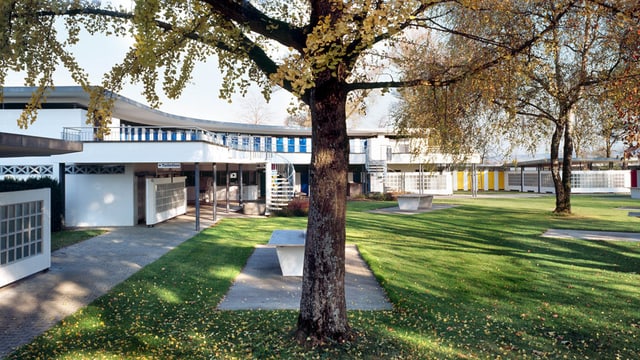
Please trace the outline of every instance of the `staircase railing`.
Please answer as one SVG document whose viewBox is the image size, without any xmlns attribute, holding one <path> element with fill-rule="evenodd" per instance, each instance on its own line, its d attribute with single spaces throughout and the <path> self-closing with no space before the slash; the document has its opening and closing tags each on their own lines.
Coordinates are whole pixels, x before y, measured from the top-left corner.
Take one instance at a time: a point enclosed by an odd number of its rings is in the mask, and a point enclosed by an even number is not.
<svg viewBox="0 0 640 360">
<path fill-rule="evenodd" d="M 270 201 L 267 205 L 267 209 L 271 211 L 283 210 L 295 196 L 295 169 L 292 163 L 285 158 L 276 154 L 273 154 L 271 166 L 271 196 Z"/>
</svg>

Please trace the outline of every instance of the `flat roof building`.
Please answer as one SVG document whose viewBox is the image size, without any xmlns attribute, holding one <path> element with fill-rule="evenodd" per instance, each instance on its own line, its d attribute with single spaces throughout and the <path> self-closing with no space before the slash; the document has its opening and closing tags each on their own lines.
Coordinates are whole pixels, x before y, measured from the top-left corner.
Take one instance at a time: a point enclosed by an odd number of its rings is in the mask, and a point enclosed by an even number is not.
<svg viewBox="0 0 640 360">
<path fill-rule="evenodd" d="M 0 131 L 11 134 L 34 136 L 65 144 L 81 144 L 81 151 L 54 154 L 50 156 L 4 157 L 0 160 L 0 177 L 50 176 L 65 184 L 65 225 L 70 226 L 125 226 L 145 223 L 152 225 L 183 210 L 183 201 L 211 204 L 219 200 L 236 207 L 255 202 L 264 203 L 266 211 L 280 206 L 297 194 L 310 193 L 308 173 L 312 147 L 311 129 L 307 128 L 252 124 L 207 120 L 179 116 L 159 111 L 114 93 L 106 92 L 114 101 L 111 124 L 103 137 L 98 129 L 86 124 L 90 96 L 80 87 L 55 87 L 50 90 L 35 122 L 26 129 L 20 129 L 16 122 L 35 89 L 27 87 L 4 87 L 0 117 Z M 387 173 L 422 173 L 424 163 L 433 164 L 439 171 L 432 176 L 429 184 L 421 180 L 420 186 L 428 187 L 435 193 L 452 194 L 451 174 L 443 171 L 452 163 L 452 156 L 436 153 L 416 156 L 411 147 L 411 141 L 385 129 L 349 129 L 350 146 L 349 188 L 352 194 L 387 191 L 391 184 L 385 184 Z M 181 205 L 162 203 L 178 199 Z M 479 161 L 476 155 L 470 162 Z"/>
</svg>

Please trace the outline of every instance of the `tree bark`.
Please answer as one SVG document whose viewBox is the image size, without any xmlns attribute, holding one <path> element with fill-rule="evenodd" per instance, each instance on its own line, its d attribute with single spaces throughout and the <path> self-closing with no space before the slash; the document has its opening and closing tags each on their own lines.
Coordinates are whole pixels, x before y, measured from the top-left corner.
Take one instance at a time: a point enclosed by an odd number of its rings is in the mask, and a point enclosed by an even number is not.
<svg viewBox="0 0 640 360">
<path fill-rule="evenodd" d="M 322 344 L 331 341 L 343 342 L 350 339 L 350 329 L 347 318 L 344 282 L 345 270 L 345 226 L 348 160 L 349 146 L 346 126 L 345 107 L 347 96 L 346 86 L 334 77 L 328 76 L 324 80 L 318 79 L 310 95 L 310 104 L 312 120 L 312 153 L 310 173 L 310 202 L 305 251 L 301 301 L 296 336 L 299 342 L 314 345 Z"/>
<path fill-rule="evenodd" d="M 556 205 L 553 213 L 564 214 L 571 214 L 571 187 L 572 159 L 574 148 L 572 128 L 573 124 L 573 112 L 571 108 L 565 111 L 561 111 L 559 119 L 556 123 L 555 130 L 552 137 L 551 150 L 551 171 L 555 189 Z M 563 149 L 562 166 L 560 169 L 559 152 L 561 139 L 563 142 Z"/>
<path fill-rule="evenodd" d="M 571 214 L 571 184 L 572 164 L 572 160 L 574 148 L 573 135 L 574 113 L 572 109 L 569 109 L 566 122 L 564 129 L 563 160 L 562 171 L 562 181 L 563 195 L 556 204 L 555 212 L 561 214 Z"/>
<path fill-rule="evenodd" d="M 554 212 L 557 212 L 562 206 L 562 202 L 564 198 L 564 189 L 562 182 L 560 168 L 559 155 L 560 143 L 564 133 L 564 123 L 560 121 L 555 123 L 555 129 L 552 137 L 550 153 L 551 169 L 551 173 L 555 191 L 556 205 Z"/>
</svg>

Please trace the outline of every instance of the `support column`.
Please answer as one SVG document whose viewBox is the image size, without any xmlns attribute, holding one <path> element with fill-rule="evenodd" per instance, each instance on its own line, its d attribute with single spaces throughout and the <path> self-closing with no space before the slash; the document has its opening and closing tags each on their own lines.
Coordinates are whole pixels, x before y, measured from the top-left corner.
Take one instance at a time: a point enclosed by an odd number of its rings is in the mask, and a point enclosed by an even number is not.
<svg viewBox="0 0 640 360">
<path fill-rule="evenodd" d="M 59 163 L 58 170 L 58 178 L 60 198 L 60 206 L 61 226 L 64 228 L 65 225 L 66 211 L 66 165 L 65 163 Z"/>
<path fill-rule="evenodd" d="M 212 200 L 213 207 L 212 211 L 213 215 L 213 222 L 217 221 L 217 164 L 213 162 L 212 167 L 213 175 L 212 173 L 213 181 L 213 202 Z"/>
<path fill-rule="evenodd" d="M 537 167 L 537 187 L 538 193 L 541 193 L 542 179 L 542 173 L 541 168 L 542 168 L 539 164 Z"/>
<path fill-rule="evenodd" d="M 238 185 L 238 197 L 239 205 L 242 206 L 243 202 L 243 168 L 242 164 L 239 164 Z"/>
<path fill-rule="evenodd" d="M 472 164 L 472 178 L 471 183 L 472 181 L 471 187 L 472 197 L 475 198 L 477 197 L 478 185 L 478 181 L 476 163 Z"/>
<path fill-rule="evenodd" d="M 422 163 L 420 163 L 419 168 L 419 180 L 418 184 L 419 188 L 419 194 L 423 194 L 424 193 L 423 186 L 423 167 Z"/>
<path fill-rule="evenodd" d="M 225 195 L 226 203 L 226 213 L 229 213 L 230 209 L 229 199 L 230 189 L 230 178 L 229 169 L 229 165 L 227 162 L 226 167 L 226 197 Z"/>
<path fill-rule="evenodd" d="M 195 163 L 195 199 L 195 212 L 196 210 L 195 219 L 195 228 L 196 232 L 200 232 L 200 172 L 199 163 Z"/>
<path fill-rule="evenodd" d="M 266 162 L 265 165 L 265 180 L 264 178 L 265 184 L 265 214 L 267 217 L 270 213 L 269 209 L 272 199 L 272 162 Z"/>
</svg>

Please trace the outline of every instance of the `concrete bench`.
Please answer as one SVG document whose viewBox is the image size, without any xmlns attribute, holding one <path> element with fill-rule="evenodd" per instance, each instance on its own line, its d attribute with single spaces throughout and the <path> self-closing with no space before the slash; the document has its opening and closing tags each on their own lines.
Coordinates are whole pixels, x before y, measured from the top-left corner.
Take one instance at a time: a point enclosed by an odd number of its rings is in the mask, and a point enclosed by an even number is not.
<svg viewBox="0 0 640 360">
<path fill-rule="evenodd" d="M 409 210 L 428 209 L 432 208 L 433 195 L 421 194 L 404 194 L 397 197 L 399 209 L 402 210 Z"/>
<path fill-rule="evenodd" d="M 304 253 L 306 234 L 306 230 L 274 230 L 268 244 L 275 246 L 279 263 L 283 276 L 303 276 Z"/>
</svg>

